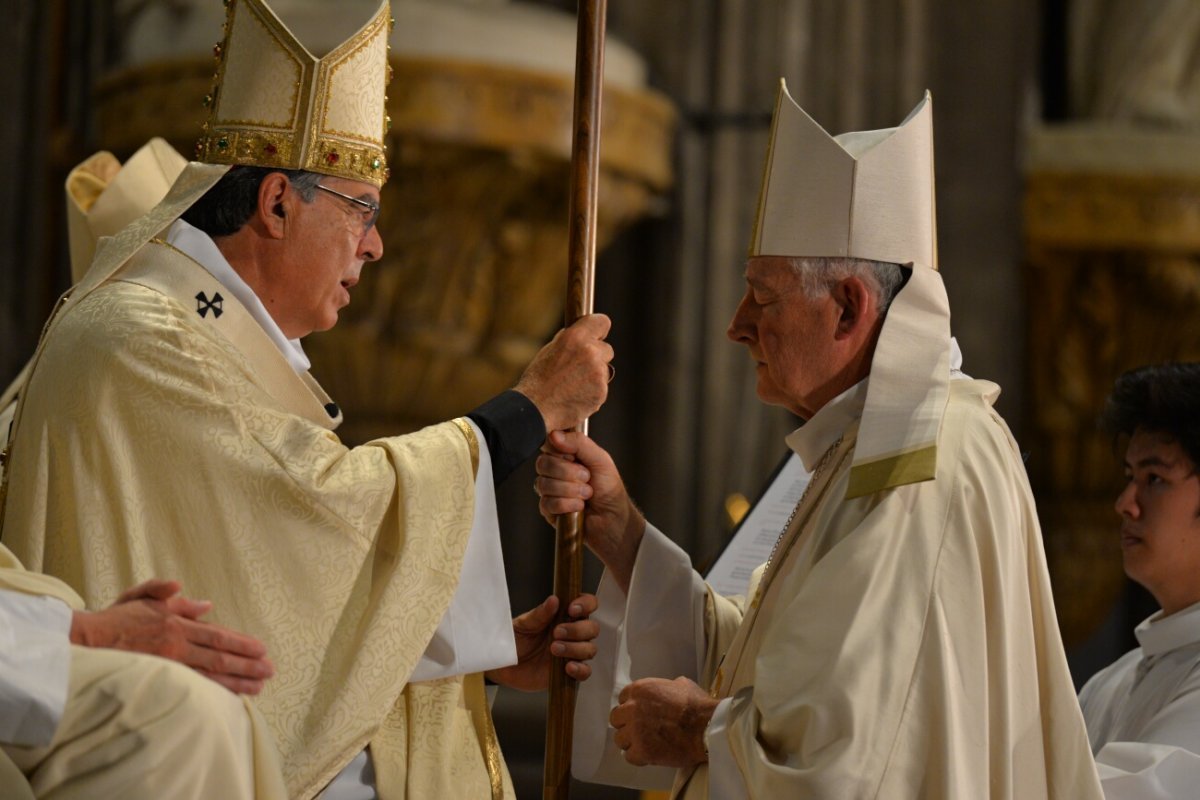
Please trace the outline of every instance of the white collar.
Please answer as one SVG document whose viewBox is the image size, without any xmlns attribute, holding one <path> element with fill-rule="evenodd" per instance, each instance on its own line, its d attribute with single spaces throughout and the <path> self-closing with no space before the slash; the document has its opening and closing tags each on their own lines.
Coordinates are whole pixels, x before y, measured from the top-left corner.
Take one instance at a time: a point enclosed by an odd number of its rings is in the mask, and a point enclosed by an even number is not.
<svg viewBox="0 0 1200 800">
<path fill-rule="evenodd" d="M 1168 616 L 1163 616 L 1160 610 L 1136 627 L 1135 634 L 1146 657 L 1154 657 L 1186 645 L 1200 641 L 1200 603 L 1197 603 Z"/>
<path fill-rule="evenodd" d="M 288 339 L 252 289 L 233 268 L 207 234 L 181 219 L 177 219 L 168 229 L 166 237 L 167 243 L 184 253 L 202 266 L 233 295 L 259 324 L 296 372 L 302 374 L 310 369 L 311 363 L 304 352 L 299 339 Z"/>
<path fill-rule="evenodd" d="M 866 399 L 866 390 L 870 375 L 836 397 L 819 410 L 807 423 L 790 434 L 786 439 L 787 444 L 803 460 L 806 470 L 811 472 L 820 458 L 846 430 L 850 424 L 861 417 Z M 952 380 L 970 379 L 962 370 L 963 357 L 956 339 L 951 337 L 950 367 Z"/>
<path fill-rule="evenodd" d="M 953 335 L 950 339 L 950 360 L 951 380 L 970 379 L 970 376 L 966 374 L 962 371 L 963 361 L 963 355 L 956 339 Z"/>
<path fill-rule="evenodd" d="M 819 460 L 855 420 L 861 416 L 865 404 L 867 387 L 869 378 L 864 378 L 824 405 L 811 419 L 786 437 L 787 444 L 802 460 L 807 471 L 812 472 Z"/>
</svg>

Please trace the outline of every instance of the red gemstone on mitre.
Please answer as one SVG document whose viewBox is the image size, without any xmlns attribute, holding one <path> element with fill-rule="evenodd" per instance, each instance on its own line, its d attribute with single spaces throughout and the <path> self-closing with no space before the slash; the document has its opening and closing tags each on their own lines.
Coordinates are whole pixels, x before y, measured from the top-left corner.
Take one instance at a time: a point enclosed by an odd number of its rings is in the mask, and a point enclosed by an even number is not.
<svg viewBox="0 0 1200 800">
<path fill-rule="evenodd" d="M 331 165 L 335 164 L 339 161 L 340 157 L 337 151 L 331 151 L 326 155 L 326 159 L 327 163 Z"/>
<path fill-rule="evenodd" d="M 275 155 L 277 152 L 277 147 L 273 144 L 269 143 L 264 146 L 265 152 L 269 155 Z"/>
</svg>

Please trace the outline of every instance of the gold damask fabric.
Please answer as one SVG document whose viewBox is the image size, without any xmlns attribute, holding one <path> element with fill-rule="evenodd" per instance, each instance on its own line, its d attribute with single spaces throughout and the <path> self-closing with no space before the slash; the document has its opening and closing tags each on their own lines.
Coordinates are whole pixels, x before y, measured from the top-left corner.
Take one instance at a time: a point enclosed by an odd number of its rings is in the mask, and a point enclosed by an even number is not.
<svg viewBox="0 0 1200 800">
<path fill-rule="evenodd" d="M 111 280 L 71 301 L 48 328 L 18 414 L 11 455 L 3 540 L 28 566 L 63 578 L 93 607 L 108 604 L 124 588 L 154 576 L 178 578 L 188 594 L 214 601 L 214 621 L 258 636 L 267 646 L 278 671 L 256 702 L 278 743 L 290 796 L 311 798 L 367 744 L 376 762 L 380 795 L 384 798 L 470 796 L 491 783 L 462 678 L 412 686 L 406 682 L 455 592 L 473 516 L 474 486 L 471 445 L 458 426 L 449 422 L 349 450 L 330 429 L 337 413 L 310 377 L 298 378 L 257 327 L 238 324 L 247 314 L 201 266 L 163 244 L 149 243 Z"/>
</svg>

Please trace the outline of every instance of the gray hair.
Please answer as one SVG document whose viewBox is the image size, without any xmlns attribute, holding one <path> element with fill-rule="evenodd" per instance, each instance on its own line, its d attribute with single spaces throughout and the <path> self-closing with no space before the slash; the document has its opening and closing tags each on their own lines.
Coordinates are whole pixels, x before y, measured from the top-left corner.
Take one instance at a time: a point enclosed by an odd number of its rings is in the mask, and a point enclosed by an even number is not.
<svg viewBox="0 0 1200 800">
<path fill-rule="evenodd" d="M 813 297 L 828 295 L 835 284 L 849 277 L 857 277 L 862 280 L 876 301 L 880 317 L 884 316 L 903 282 L 904 276 L 900 265 L 894 263 L 844 257 L 790 257 L 786 262 L 801 281 L 806 295 Z"/>
<path fill-rule="evenodd" d="M 313 172 L 249 166 L 234 166 L 215 185 L 181 216 L 185 221 L 213 237 L 227 236 L 239 231 L 253 215 L 257 205 L 259 188 L 265 176 L 276 172 L 284 174 L 305 203 L 311 203 L 315 197 L 317 184 L 325 176 Z"/>
</svg>

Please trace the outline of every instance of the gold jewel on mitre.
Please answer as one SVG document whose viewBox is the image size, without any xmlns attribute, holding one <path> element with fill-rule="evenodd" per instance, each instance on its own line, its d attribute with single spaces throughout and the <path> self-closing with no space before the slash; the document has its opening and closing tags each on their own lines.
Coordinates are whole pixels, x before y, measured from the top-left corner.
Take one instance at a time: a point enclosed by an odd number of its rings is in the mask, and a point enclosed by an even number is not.
<svg viewBox="0 0 1200 800">
<path fill-rule="evenodd" d="M 321 59 L 311 56 L 262 0 L 228 0 L 224 42 L 217 45 L 217 86 L 207 99 L 213 113 L 197 146 L 197 160 L 188 163 L 158 205 L 115 235 L 98 241 L 92 265 L 63 303 L 78 302 L 111 277 L 144 244 L 162 232 L 213 187 L 235 165 L 300 169 L 382 185 L 389 174 L 382 147 L 387 120 L 385 113 L 388 37 L 391 22 L 386 0 L 359 31 Z"/>
<path fill-rule="evenodd" d="M 228 0 L 224 40 L 214 48 L 217 65 L 214 90 L 205 100 L 211 112 L 197 146 L 196 159 L 207 163 L 304 170 L 383 186 L 388 174 L 384 143 L 387 130 L 386 99 L 390 14 L 387 0 L 359 31 L 322 58 L 311 55 L 263 0 Z"/>
<path fill-rule="evenodd" d="M 795 103 L 781 80 L 749 256 L 844 257 L 900 264 L 910 269 L 909 279 L 890 305 L 874 353 L 850 473 L 847 499 L 886 489 L 935 478 L 937 462 L 937 440 L 949 395 L 950 351 L 949 304 L 937 265 L 932 118 L 932 101 L 928 92 L 899 127 L 831 136 Z"/>
</svg>

